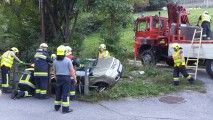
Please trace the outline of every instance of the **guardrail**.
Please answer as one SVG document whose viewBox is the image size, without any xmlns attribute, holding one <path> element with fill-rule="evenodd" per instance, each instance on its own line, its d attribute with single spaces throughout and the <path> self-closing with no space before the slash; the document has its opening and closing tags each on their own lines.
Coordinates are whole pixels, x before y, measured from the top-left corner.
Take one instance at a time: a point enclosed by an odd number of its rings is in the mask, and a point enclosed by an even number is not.
<svg viewBox="0 0 213 120">
<path fill-rule="evenodd" d="M 12 71 L 9 78 L 11 78 L 13 79 L 10 79 L 9 84 L 10 82 L 10 86 L 12 90 L 17 90 L 18 88 L 18 86 L 19 80 L 21 76 L 19 74 L 23 72 L 21 70 L 20 72 L 20 65 L 15 62 L 12 68 Z M 52 89 L 52 82 L 51 78 L 52 72 L 52 64 L 48 64 L 48 80 L 47 95 L 51 97 L 52 95 L 51 91 Z M 89 92 L 89 80 L 87 71 L 89 68 L 86 64 L 85 69 L 85 76 L 84 76 L 85 78 L 83 88 L 84 86 L 84 95 L 87 95 Z M 30 63 L 28 63 L 24 65 L 21 65 L 21 66 L 26 67 L 28 65 L 28 66 L 32 64 Z M 2 82 L 1 78 L 2 78 L 0 75 L 0 83 L 2 83 L 1 80 Z M 1 73 L 1 69 L 0 71 Z"/>
</svg>

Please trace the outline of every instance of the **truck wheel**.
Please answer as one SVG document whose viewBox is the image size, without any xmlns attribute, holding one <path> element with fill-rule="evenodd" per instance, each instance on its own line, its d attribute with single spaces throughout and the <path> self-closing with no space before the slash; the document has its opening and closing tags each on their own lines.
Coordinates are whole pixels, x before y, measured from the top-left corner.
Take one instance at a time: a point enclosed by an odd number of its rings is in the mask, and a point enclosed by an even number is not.
<svg viewBox="0 0 213 120">
<path fill-rule="evenodd" d="M 174 66 L 174 62 L 173 59 L 169 59 L 167 60 L 166 61 L 167 65 L 172 66 Z"/>
<path fill-rule="evenodd" d="M 142 60 L 141 58 L 142 65 L 147 65 L 151 64 L 155 65 L 156 63 L 156 61 L 153 51 L 149 50 L 146 50 L 142 52 Z"/>
<path fill-rule="evenodd" d="M 213 60 L 207 60 L 205 64 L 207 73 L 208 73 L 211 78 L 213 78 Z"/>
</svg>

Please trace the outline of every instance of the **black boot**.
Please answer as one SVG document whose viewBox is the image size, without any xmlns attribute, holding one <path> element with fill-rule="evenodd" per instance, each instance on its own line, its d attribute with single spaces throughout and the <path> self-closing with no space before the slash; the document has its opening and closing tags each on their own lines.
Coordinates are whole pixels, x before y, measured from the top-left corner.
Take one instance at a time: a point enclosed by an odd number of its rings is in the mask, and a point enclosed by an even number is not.
<svg viewBox="0 0 213 120">
<path fill-rule="evenodd" d="M 14 90 L 11 95 L 11 99 L 16 99 L 17 95 L 18 95 L 18 91 L 16 90 Z"/>
<path fill-rule="evenodd" d="M 55 106 L 54 105 L 55 111 L 59 111 L 59 110 L 61 106 L 60 105 L 56 105 Z"/>
<path fill-rule="evenodd" d="M 19 99 L 25 96 L 25 92 L 24 91 L 20 91 L 19 93 L 18 91 L 18 94 L 16 98 Z"/>
<path fill-rule="evenodd" d="M 12 93 L 12 91 L 8 86 L 7 88 L 3 88 L 2 91 L 4 93 Z"/>
<path fill-rule="evenodd" d="M 188 82 L 191 84 L 193 84 L 195 80 L 194 79 L 192 76 L 189 80 L 188 78 Z"/>
<path fill-rule="evenodd" d="M 62 113 L 69 113 L 73 111 L 72 109 L 69 109 L 69 107 L 62 107 Z"/>
<path fill-rule="evenodd" d="M 45 94 L 41 94 L 40 96 L 40 100 L 49 99 L 49 97 Z"/>
<path fill-rule="evenodd" d="M 179 81 L 174 81 L 173 84 L 174 86 L 178 86 L 179 85 Z"/>
<path fill-rule="evenodd" d="M 36 99 L 40 99 L 40 93 L 36 93 L 35 96 Z"/>
</svg>

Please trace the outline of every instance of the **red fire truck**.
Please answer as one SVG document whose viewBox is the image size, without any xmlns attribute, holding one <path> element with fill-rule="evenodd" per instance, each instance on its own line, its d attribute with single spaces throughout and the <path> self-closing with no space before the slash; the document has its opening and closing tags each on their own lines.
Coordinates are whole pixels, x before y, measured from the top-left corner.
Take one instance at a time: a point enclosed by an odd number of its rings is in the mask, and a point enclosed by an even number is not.
<svg viewBox="0 0 213 120">
<path fill-rule="evenodd" d="M 137 18 L 135 25 L 134 32 L 135 30 L 134 52 L 134 56 L 135 62 L 138 55 L 141 59 L 142 64 L 151 64 L 149 63 L 155 64 L 160 61 L 166 61 L 167 64 L 172 66 L 173 65 L 173 61 L 170 56 L 173 54 L 172 44 L 175 43 L 179 43 L 180 45 L 183 49 L 185 53 L 184 56 L 187 57 L 189 50 L 191 46 L 191 43 L 195 29 L 198 31 L 202 29 L 198 26 L 194 26 L 190 25 L 188 17 L 189 13 L 185 8 L 177 4 L 173 3 L 170 3 L 167 5 L 168 17 L 162 17 L 160 14 L 155 16 L 143 16 L 139 18 Z M 211 37 L 211 40 L 202 40 L 201 43 L 200 53 L 199 57 L 199 61 L 203 61 L 204 65 L 206 66 L 206 70 L 209 75 L 213 78 L 213 41 Z M 196 58 L 198 56 L 194 54 L 192 54 L 188 57 L 192 58 Z M 195 44 L 199 44 L 198 40 Z M 195 50 L 195 52 L 199 52 L 197 51 Z"/>
</svg>

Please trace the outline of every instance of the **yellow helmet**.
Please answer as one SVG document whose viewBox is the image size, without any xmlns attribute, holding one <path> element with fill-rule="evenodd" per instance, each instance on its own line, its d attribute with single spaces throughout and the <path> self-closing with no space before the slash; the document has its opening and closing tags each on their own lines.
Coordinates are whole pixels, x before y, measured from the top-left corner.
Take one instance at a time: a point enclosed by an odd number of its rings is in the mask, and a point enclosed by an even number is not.
<svg viewBox="0 0 213 120">
<path fill-rule="evenodd" d="M 45 43 L 41 43 L 40 46 L 40 48 L 48 48 L 48 45 Z"/>
<path fill-rule="evenodd" d="M 105 50 L 106 49 L 106 45 L 104 44 L 100 44 L 99 49 L 101 49 L 101 48 Z"/>
<path fill-rule="evenodd" d="M 16 53 L 20 52 L 19 51 L 16 47 L 12 47 L 11 50 Z"/>
<path fill-rule="evenodd" d="M 180 49 L 180 45 L 178 43 L 174 43 L 173 45 L 172 43 L 172 48 L 176 50 Z"/>
<path fill-rule="evenodd" d="M 65 55 L 66 49 L 67 48 L 63 45 L 60 45 L 57 49 L 57 55 L 63 55 L 61 56 Z"/>
</svg>

